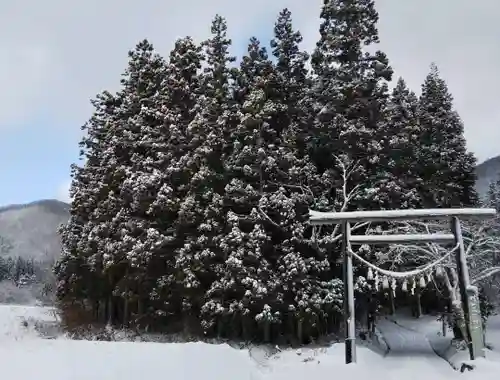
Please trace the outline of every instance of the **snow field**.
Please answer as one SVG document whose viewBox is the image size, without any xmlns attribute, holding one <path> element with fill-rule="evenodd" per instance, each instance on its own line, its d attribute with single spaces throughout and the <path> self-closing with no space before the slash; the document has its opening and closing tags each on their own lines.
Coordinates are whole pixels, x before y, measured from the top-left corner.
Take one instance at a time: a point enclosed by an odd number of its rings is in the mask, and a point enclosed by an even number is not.
<svg viewBox="0 0 500 380">
<path fill-rule="evenodd" d="M 214 345 L 203 343 L 155 343 L 76 341 L 62 337 L 52 340 L 43 339 L 37 336 L 31 325 L 37 320 L 52 321 L 55 316 L 52 309 L 3 305 L 0 309 L 0 356 L 2 364 L 2 373 L 7 379 L 26 380 L 115 380 L 127 380 L 167 378 L 171 380 L 272 380 L 302 380 L 306 378 L 317 380 L 348 377 L 352 379 L 389 380 L 440 379 L 496 379 L 500 370 L 500 352 L 494 352 L 485 360 L 478 360 L 476 370 L 462 374 L 453 370 L 445 361 L 435 356 L 429 356 L 428 347 L 413 347 L 422 350 L 420 355 L 415 353 L 405 356 L 403 345 L 412 346 L 412 342 L 401 343 L 399 355 L 389 355 L 385 358 L 366 348 L 358 346 L 358 364 L 345 366 L 343 344 L 335 344 L 326 348 L 306 348 L 299 350 L 283 350 L 270 356 L 264 348 L 255 347 L 249 350 L 238 350 L 224 344 Z M 491 321 L 492 338 L 496 339 L 500 334 L 493 333 L 500 324 L 500 317 Z M 394 332 L 391 341 L 403 339 Z M 23 321 L 28 321 L 28 326 L 23 325 Z M 389 327 L 385 325 L 386 334 Z"/>
</svg>

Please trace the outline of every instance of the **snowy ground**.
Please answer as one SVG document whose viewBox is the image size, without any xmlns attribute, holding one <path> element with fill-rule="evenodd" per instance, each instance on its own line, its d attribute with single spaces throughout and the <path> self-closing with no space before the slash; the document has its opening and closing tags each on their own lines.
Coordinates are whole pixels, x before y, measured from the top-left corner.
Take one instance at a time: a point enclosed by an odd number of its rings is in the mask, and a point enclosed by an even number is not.
<svg viewBox="0 0 500 380">
<path fill-rule="evenodd" d="M 494 351 L 496 351 L 500 353 L 500 315 L 498 315 L 490 319 L 486 333 L 487 333 L 487 338 L 486 340 L 487 344 L 491 345 Z"/>
<path fill-rule="evenodd" d="M 439 325 L 428 319 L 416 326 L 414 321 L 403 321 L 402 325 L 412 323 L 414 325 L 394 329 L 395 324 L 390 321 L 382 322 L 380 326 L 392 351 L 385 357 L 363 347 L 358 347 L 358 363 L 354 365 L 344 365 L 343 344 L 337 344 L 325 349 L 308 349 L 283 351 L 269 357 L 263 349 L 237 350 L 226 345 L 211 345 L 203 343 L 151 343 L 72 341 L 64 338 L 49 340 L 38 337 L 32 326 L 36 320 L 54 320 L 54 311 L 45 308 L 2 305 L 0 309 L 0 355 L 2 367 L 2 375 L 8 379 L 25 380 L 114 380 L 128 380 L 166 378 L 173 380 L 181 379 L 226 380 L 282 380 L 302 380 L 308 378 L 319 380 L 349 376 L 353 379 L 369 378 L 374 380 L 451 379 L 455 378 L 488 380 L 497 378 L 500 370 L 500 352 L 489 352 L 488 359 L 478 361 L 476 370 L 462 374 L 453 370 L 446 362 L 435 355 L 428 341 Z M 488 341 L 500 350 L 500 316 L 491 321 Z M 414 330 L 423 326 L 429 329 L 418 337 Z"/>
</svg>

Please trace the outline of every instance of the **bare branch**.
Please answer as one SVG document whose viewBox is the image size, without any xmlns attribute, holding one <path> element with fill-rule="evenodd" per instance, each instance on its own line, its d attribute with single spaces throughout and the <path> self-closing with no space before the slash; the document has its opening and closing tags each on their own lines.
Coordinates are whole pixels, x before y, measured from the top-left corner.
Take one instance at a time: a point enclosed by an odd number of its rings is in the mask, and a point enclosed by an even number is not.
<svg viewBox="0 0 500 380">
<path fill-rule="evenodd" d="M 262 216 L 268 221 L 276 227 L 279 228 L 281 228 L 281 226 L 279 225 L 274 221 L 263 211 L 261 207 L 258 207 L 258 210 L 261 215 Z"/>
</svg>

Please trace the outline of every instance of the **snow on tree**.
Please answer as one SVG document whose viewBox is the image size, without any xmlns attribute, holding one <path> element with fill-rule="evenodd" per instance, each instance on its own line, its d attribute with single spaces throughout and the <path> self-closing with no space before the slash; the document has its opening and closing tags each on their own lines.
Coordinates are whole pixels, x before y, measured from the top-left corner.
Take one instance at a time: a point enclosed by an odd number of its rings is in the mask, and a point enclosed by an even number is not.
<svg viewBox="0 0 500 380">
<path fill-rule="evenodd" d="M 377 26 L 378 17 L 373 0 L 324 0 L 321 13 L 320 38 L 311 57 L 311 65 L 313 70 L 312 89 L 309 95 L 311 107 L 315 115 L 309 128 L 311 136 L 308 140 L 310 145 L 312 158 L 318 171 L 328 173 L 333 178 L 330 194 L 325 196 L 331 209 L 349 211 L 359 209 L 371 209 L 392 206 L 394 201 L 389 198 L 393 195 L 394 179 L 390 174 L 396 170 L 384 166 L 389 164 L 385 142 L 387 126 L 385 111 L 389 97 L 388 84 L 392 77 L 392 69 L 385 54 L 376 49 L 379 42 Z M 319 246 L 324 245 L 328 246 L 332 262 L 338 260 L 340 252 L 340 235 L 339 226 L 331 228 L 324 228 L 322 233 L 331 236 L 319 239 Z M 361 230 L 367 225 L 355 226 Z"/>
<path fill-rule="evenodd" d="M 278 16 L 271 45 L 273 59 L 255 37 L 238 67 L 233 67 L 226 22 L 220 15 L 213 19 L 210 38 L 199 45 L 188 37 L 177 40 L 167 62 L 144 40 L 129 55 L 129 63 L 117 94 L 101 93 L 93 103 L 96 111 L 85 127 L 81 145 L 84 164 L 73 168 L 71 219 L 61 230 L 64 254 L 56 267 L 59 300 L 66 305 L 76 301 L 92 312 L 93 321 L 199 333 L 215 336 L 273 341 L 278 336 L 301 343 L 337 329 L 343 296 L 338 263 L 341 233 L 338 225 L 314 229 L 307 223 L 309 208 L 322 211 L 380 208 L 419 207 L 429 200 L 443 207 L 443 188 L 464 206 L 477 202 L 471 186 L 474 159 L 466 152 L 461 121 L 453 110 L 446 86 L 436 73 L 429 76 L 419 102 L 401 79 L 389 97 L 387 83 L 393 75 L 386 56 L 373 48 L 379 43 L 373 0 L 324 0 L 321 15 L 320 38 L 311 60 L 313 74 L 307 73 L 308 54 L 300 49 L 302 35 L 293 28 L 291 13 L 285 8 Z M 484 285 L 483 277 L 492 279 L 478 250 L 472 250 L 475 278 Z M 358 294 L 368 291 L 368 273 L 362 265 L 356 269 Z M 417 264 L 423 259 L 412 249 L 407 259 Z M 353 224 L 352 231 L 366 231 L 368 223 Z M 377 258 L 394 256 L 398 249 Z M 442 166 L 436 153 L 444 152 Z M 360 252 L 362 261 L 372 253 Z M 393 285 L 386 275 L 388 290 Z"/>
<path fill-rule="evenodd" d="M 425 207 L 448 207 L 469 206 L 477 204 L 478 196 L 475 187 L 475 167 L 476 161 L 472 153 L 468 152 L 464 135 L 464 126 L 459 116 L 453 107 L 453 99 L 444 80 L 440 76 L 437 66 L 433 64 L 429 73 L 422 86 L 422 93 L 419 100 L 419 106 L 420 110 L 419 121 L 421 127 L 420 146 L 420 154 L 417 158 L 419 163 L 422 179 L 428 189 L 424 199 Z"/>
<path fill-rule="evenodd" d="M 139 114 L 131 121 L 140 131 L 140 139 L 136 143 L 137 151 L 132 157 L 130 170 L 122 190 L 122 198 L 127 199 L 127 207 L 123 208 L 121 218 L 124 224 L 121 230 L 127 237 L 127 249 L 123 248 L 134 268 L 140 268 L 144 273 L 146 281 L 138 283 L 141 314 L 148 310 L 147 315 L 151 324 L 172 322 L 190 316 L 189 294 L 183 294 L 183 289 L 195 288 L 196 283 L 192 283 L 192 276 L 188 268 L 183 267 L 184 258 L 189 254 L 186 250 L 186 236 L 193 234 L 190 223 L 190 215 L 184 211 L 189 204 L 188 185 L 192 175 L 186 166 L 190 149 L 186 130 L 197 113 L 197 98 L 200 92 L 199 74 L 202 60 L 201 48 L 189 36 L 176 41 L 168 62 L 164 68 L 160 82 L 149 103 L 144 104 Z"/>
<path fill-rule="evenodd" d="M 500 306 L 499 302 L 500 288 L 500 271 L 496 271 L 493 275 L 485 277 L 486 283 L 482 285 L 483 293 L 480 293 L 481 299 L 485 307 L 488 308 L 488 302 L 491 303 L 497 307 Z M 498 214 L 500 210 L 500 177 L 499 179 L 491 183 L 490 184 L 486 199 L 485 206 L 496 209 Z M 488 232 L 489 237 L 492 239 L 500 239 L 500 216 L 497 214 L 495 218 L 491 223 L 491 227 Z M 494 269 L 500 267 L 500 249 L 491 251 L 491 264 Z"/>
<path fill-rule="evenodd" d="M 382 188 L 381 192 L 387 198 L 381 202 L 381 206 L 386 209 L 411 208 L 421 208 L 421 198 L 419 192 L 424 185 L 420 176 L 418 156 L 420 132 L 420 126 L 418 122 L 418 97 L 408 89 L 404 80 L 399 78 L 386 107 L 383 126 L 383 138 L 382 143 L 385 154 L 381 156 L 380 164 L 381 170 L 378 184 Z"/>
<path fill-rule="evenodd" d="M 202 323 L 204 329 L 209 330 L 209 326 L 219 317 L 218 309 L 213 310 L 211 300 L 210 288 L 224 270 L 223 264 L 225 259 L 221 249 L 221 238 L 226 232 L 226 224 L 223 200 L 224 190 L 227 180 L 224 171 L 224 162 L 229 147 L 227 140 L 231 133 L 232 127 L 238 123 L 237 111 L 238 106 L 231 98 L 232 70 L 230 65 L 236 59 L 228 53 L 232 42 L 227 36 L 227 26 L 224 18 L 216 15 L 211 26 L 212 37 L 202 43 L 205 63 L 203 70 L 198 79 L 199 93 L 194 107 L 196 113 L 185 129 L 185 139 L 187 148 L 180 160 L 183 165 L 182 171 L 186 176 L 185 192 L 181 202 L 181 207 L 178 214 L 178 222 L 184 232 L 182 246 L 177 252 L 177 269 L 184 274 L 186 280 L 180 285 L 184 295 L 183 306 L 191 313 L 192 323 Z"/>
<path fill-rule="evenodd" d="M 307 95 L 310 88 L 310 79 L 306 64 L 309 58 L 309 53 L 300 50 L 300 44 L 303 39 L 301 33 L 293 29 L 291 12 L 287 9 L 283 9 L 280 13 L 274 27 L 274 37 L 271 41 L 272 54 L 276 60 L 275 70 L 277 78 L 277 85 L 282 98 L 282 110 L 278 122 L 282 128 L 286 129 L 287 134 L 284 138 L 288 140 L 288 143 L 293 145 L 296 150 L 294 154 L 302 157 L 308 153 L 307 149 L 308 119 L 311 113 Z"/>
<path fill-rule="evenodd" d="M 264 305 L 277 301 L 277 283 L 268 257 L 264 256 L 263 248 L 271 243 L 260 220 L 261 216 L 257 210 L 259 198 L 264 190 L 263 173 L 260 162 L 264 157 L 259 156 L 264 142 L 263 134 L 265 129 L 270 135 L 270 139 L 277 138 L 269 124 L 264 121 L 266 114 L 263 110 L 264 105 L 269 105 L 271 113 L 273 105 L 266 98 L 273 72 L 273 65 L 257 39 L 252 38 L 248 48 L 248 54 L 242 60 L 236 80 L 234 92 L 237 101 L 241 101 L 238 124 L 230 136 L 232 150 L 225 160 L 225 174 L 228 181 L 224 188 L 223 198 L 228 230 L 220 239 L 220 245 L 225 262 L 226 269 L 215 282 L 207 294 L 214 303 L 205 304 L 205 310 L 209 307 L 229 315 L 242 323 L 241 329 L 253 331 L 254 317 L 264 309 Z"/>
<path fill-rule="evenodd" d="M 57 298 L 64 303 L 82 303 L 86 300 L 95 300 L 100 297 L 101 275 L 99 264 L 102 260 L 97 248 L 99 243 L 99 237 L 91 233 L 97 226 L 97 219 L 103 216 L 99 207 L 106 198 L 110 185 L 108 168 L 101 165 L 105 152 L 109 147 L 108 133 L 110 128 L 120 119 L 118 115 L 121 102 L 120 95 L 113 95 L 108 92 L 102 92 L 92 102 L 95 110 L 93 115 L 90 119 L 82 128 L 85 134 L 80 144 L 81 149 L 80 154 L 81 159 L 85 160 L 82 166 L 72 165 L 72 183 L 70 189 L 70 194 L 73 200 L 71 204 L 69 222 L 60 228 L 62 248 L 62 254 L 60 260 L 56 263 L 55 270 L 57 281 Z"/>
<path fill-rule="evenodd" d="M 107 319 L 113 322 L 117 318 L 126 318 L 128 302 L 122 285 L 129 280 L 127 273 L 134 264 L 132 255 L 134 242 L 129 235 L 134 221 L 123 197 L 122 190 L 131 172 L 134 157 L 141 153 L 137 143 L 142 137 L 143 118 L 140 123 L 135 122 L 149 105 L 148 100 L 156 94 L 162 81 L 165 65 L 163 60 L 154 50 L 150 43 L 145 40 L 138 44 L 134 50 L 129 52 L 129 64 L 123 75 L 120 92 L 114 96 L 106 93 L 95 102 L 96 112 L 86 128 L 87 133 L 82 142 L 82 154 L 87 160 L 81 168 L 75 167 L 74 179 L 71 191 L 75 201 L 72 203 L 71 220 L 62 231 L 63 249 L 68 253 L 61 259 L 61 264 L 68 263 L 79 268 L 89 268 L 92 276 L 86 278 L 82 288 L 94 292 L 79 297 L 89 299 L 96 313 L 104 307 Z M 124 305 L 117 306 L 117 295 L 124 300 Z M 75 242 L 71 238 L 75 236 L 79 239 Z M 65 272 L 58 269 L 58 273 Z"/>
<path fill-rule="evenodd" d="M 320 39 L 312 56 L 311 62 L 315 77 L 313 92 L 316 115 L 315 132 L 321 140 L 317 143 L 315 159 L 320 168 L 331 168 L 337 165 L 331 153 L 339 155 L 346 154 L 354 161 L 361 160 L 357 177 L 369 187 L 370 179 L 379 171 L 378 164 L 382 153 L 381 138 L 378 133 L 382 116 L 382 109 L 387 99 L 387 81 L 391 80 L 392 70 L 385 55 L 382 51 L 368 52 L 375 48 L 379 41 L 376 25 L 378 17 L 373 0 L 324 0 L 321 14 Z M 375 187 L 369 197 L 377 204 L 378 191 Z"/>
<path fill-rule="evenodd" d="M 490 182 L 484 203 L 489 207 L 495 208 L 499 213 L 500 211 L 500 177 L 495 180 Z"/>
<path fill-rule="evenodd" d="M 208 293 L 211 300 L 205 308 L 221 313 L 221 317 L 242 322 L 241 331 L 253 331 L 266 340 L 279 331 L 283 331 L 288 338 L 303 340 L 310 333 L 319 333 L 319 322 L 326 328 L 330 326 L 322 318 L 326 317 L 325 310 L 338 312 L 339 298 L 339 282 L 331 279 L 328 258 L 312 246 L 310 240 L 311 231 L 306 224 L 308 207 L 314 199 L 331 190 L 327 174 L 320 176 L 305 152 L 300 152 L 295 133 L 300 127 L 300 112 L 295 101 L 306 91 L 306 55 L 299 50 L 300 35 L 292 30 L 290 14 L 286 10 L 281 13 L 275 28 L 276 35 L 272 43 L 277 64 L 272 63 L 257 39 L 251 38 L 247 55 L 242 59 L 235 86 L 235 98 L 241 102 L 240 121 L 231 135 L 233 150 L 225 161 L 225 170 L 229 181 L 225 189 L 224 204 L 227 209 L 228 232 L 221 240 L 226 270 Z"/>
<path fill-rule="evenodd" d="M 273 195 L 261 198 L 262 210 L 269 220 L 269 227 L 279 231 L 273 233 L 275 240 L 278 235 L 282 242 L 277 241 L 279 257 L 277 270 L 284 288 L 286 323 L 295 322 L 297 337 L 300 341 L 307 334 L 320 334 L 320 330 L 326 331 L 334 325 L 334 319 L 339 313 L 341 292 L 340 281 L 332 278 L 330 256 L 313 241 L 312 231 L 304 225 L 306 208 L 315 202 L 323 203 L 320 207 L 331 207 L 327 200 L 333 187 L 331 170 L 319 174 L 306 149 L 308 126 L 305 122 L 310 112 L 307 102 L 303 102 L 310 88 L 310 80 L 306 67 L 308 54 L 300 50 L 301 34 L 293 29 L 290 10 L 285 9 L 280 13 L 274 29 L 275 36 L 271 43 L 276 61 L 277 84 L 280 91 L 280 98 L 275 100 L 278 111 L 274 119 L 274 124 L 279 128 L 278 132 L 282 137 L 281 146 L 267 154 L 276 157 L 275 163 L 265 171 L 270 183 L 275 186 L 266 192 Z"/>
<path fill-rule="evenodd" d="M 119 166 L 114 170 L 114 176 L 120 176 L 120 189 L 115 193 L 108 195 L 108 212 L 112 217 L 106 222 L 109 236 L 103 249 L 104 255 L 104 271 L 114 296 L 112 300 L 116 302 L 120 299 L 120 305 L 114 305 L 120 315 L 120 322 L 126 323 L 136 314 L 140 314 L 145 293 L 151 288 L 148 284 L 147 270 L 150 257 L 158 248 L 158 234 L 144 214 L 145 208 L 141 198 L 144 194 L 144 190 L 151 182 L 151 177 L 143 177 L 145 167 L 151 171 L 151 155 L 148 150 L 156 136 L 147 135 L 147 131 L 158 128 L 164 121 L 162 115 L 158 114 L 159 104 L 158 96 L 166 76 L 166 66 L 165 61 L 148 41 L 142 41 L 129 55 L 129 63 L 121 81 L 124 100 L 122 105 L 124 117 L 122 123 L 116 132 L 113 150 L 109 152 L 109 162 L 113 165 L 116 159 Z M 136 176 L 142 176 L 138 182 Z M 159 173 L 153 172 L 153 177 Z"/>
</svg>

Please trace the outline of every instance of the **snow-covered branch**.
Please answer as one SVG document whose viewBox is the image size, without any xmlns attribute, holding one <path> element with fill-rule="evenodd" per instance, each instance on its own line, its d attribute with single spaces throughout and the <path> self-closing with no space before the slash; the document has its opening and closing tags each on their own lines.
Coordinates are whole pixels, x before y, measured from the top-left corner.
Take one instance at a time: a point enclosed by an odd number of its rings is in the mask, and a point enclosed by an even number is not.
<svg viewBox="0 0 500 380">
<path fill-rule="evenodd" d="M 462 230 L 466 256 L 472 285 L 478 285 L 493 279 L 500 273 L 500 225 L 497 220 L 488 220 L 486 221 L 462 221 Z M 377 255 L 377 265 L 388 265 L 392 268 L 407 265 L 418 265 L 436 260 L 445 255 L 449 248 L 435 244 L 428 244 L 424 246 L 416 245 L 399 245 L 390 246 L 388 251 Z M 386 232 L 392 234 L 408 234 L 445 232 L 449 231 L 450 225 L 445 222 L 433 222 L 427 223 L 419 221 L 413 222 L 403 222 L 393 223 L 393 227 Z M 449 274 L 456 274 L 456 262 L 451 258 L 442 263 Z M 453 286 L 450 281 L 449 286 Z"/>
<path fill-rule="evenodd" d="M 489 268 L 484 270 L 476 275 L 474 279 L 471 282 L 472 285 L 475 285 L 483 280 L 488 278 L 498 273 L 500 273 L 500 266 L 496 266 L 496 267 Z"/>
</svg>

